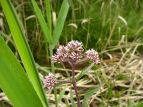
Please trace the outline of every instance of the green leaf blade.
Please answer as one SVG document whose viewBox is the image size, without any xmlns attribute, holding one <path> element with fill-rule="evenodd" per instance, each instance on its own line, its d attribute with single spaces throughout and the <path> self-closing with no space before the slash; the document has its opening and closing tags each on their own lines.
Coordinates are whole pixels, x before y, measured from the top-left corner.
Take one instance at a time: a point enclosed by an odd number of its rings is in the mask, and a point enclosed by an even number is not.
<svg viewBox="0 0 143 107">
<path fill-rule="evenodd" d="M 85 93 L 84 98 L 82 103 L 82 107 L 88 107 L 89 106 L 89 102 L 90 98 L 98 89 L 98 87 L 93 87 L 95 88 L 91 88 Z"/>
<path fill-rule="evenodd" d="M 34 89 L 32 85 L 26 75 L 26 74 L 18 61 L 11 51 L 5 43 L 3 39 L 0 37 L 0 69 L 0 86 L 5 93 L 8 97 L 12 103 L 14 107 L 43 107 L 41 102 Z"/>
<path fill-rule="evenodd" d="M 51 16 L 51 11 L 50 0 L 45 0 L 46 6 L 46 15 L 49 29 L 49 33 L 51 33 L 48 35 L 52 35 L 52 23 L 51 19 L 52 21 Z"/>
<path fill-rule="evenodd" d="M 2 7 L 6 18 L 11 32 L 12 34 L 13 39 L 15 43 L 15 44 L 20 56 L 29 78 L 32 83 L 32 84 L 40 99 L 45 107 L 49 106 L 48 105 L 46 97 L 44 93 L 44 91 L 40 80 L 38 74 L 37 69 L 36 69 L 34 60 L 28 44 L 25 37 L 23 31 L 24 33 L 23 29 L 22 24 L 21 24 L 17 14 L 16 13 L 16 12 L 13 6 L 10 1 L 11 0 L 0 0 L 1 4 Z"/>
<path fill-rule="evenodd" d="M 69 5 L 68 0 L 64 0 L 61 7 L 58 17 L 57 21 L 56 26 L 53 32 L 53 38 L 52 47 L 51 45 L 52 49 L 54 49 L 58 42 L 64 26 L 64 23 L 66 19 L 67 13 L 68 15 Z"/>
<path fill-rule="evenodd" d="M 50 26 L 47 26 L 47 24 L 40 9 L 35 1 L 36 0 L 31 0 L 34 10 L 35 13 L 40 25 L 41 29 L 42 30 L 46 41 L 44 42 L 51 44 L 52 40 L 51 31 L 50 30 Z M 48 21 L 49 21 L 49 20 L 48 19 Z"/>
</svg>

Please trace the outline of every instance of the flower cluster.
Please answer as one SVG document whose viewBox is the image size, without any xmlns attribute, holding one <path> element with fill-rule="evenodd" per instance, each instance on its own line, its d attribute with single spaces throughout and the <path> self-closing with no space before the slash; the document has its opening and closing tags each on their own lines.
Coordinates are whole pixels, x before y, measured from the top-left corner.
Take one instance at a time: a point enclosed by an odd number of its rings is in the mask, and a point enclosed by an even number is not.
<svg viewBox="0 0 143 107">
<path fill-rule="evenodd" d="M 45 76 L 45 78 L 43 82 L 44 82 L 44 87 L 49 88 L 47 89 L 52 89 L 55 84 L 56 84 L 56 80 L 55 76 L 51 73 L 48 74 L 50 75 Z"/>
<path fill-rule="evenodd" d="M 90 49 L 86 51 L 85 54 L 88 59 L 93 60 L 94 63 L 96 64 L 100 63 L 99 55 L 98 52 L 97 53 L 94 49 Z"/>
<path fill-rule="evenodd" d="M 56 53 L 53 57 L 52 55 L 52 60 L 55 64 L 55 62 L 61 63 L 62 62 L 66 62 L 67 56 L 67 54 L 66 50 L 64 46 L 59 46 L 59 48 L 58 48 Z"/>
<path fill-rule="evenodd" d="M 57 50 L 56 54 L 52 56 L 52 60 L 54 63 L 57 62 L 59 63 L 64 62 L 69 62 L 76 63 L 76 61 L 78 61 L 83 58 L 86 58 L 94 61 L 95 65 L 96 64 L 100 63 L 100 61 L 99 57 L 98 52 L 94 51 L 96 50 L 91 49 L 84 53 L 84 51 L 82 43 L 78 41 L 73 40 L 71 41 L 65 46 L 59 46 L 59 48 Z"/>
<path fill-rule="evenodd" d="M 81 42 L 75 41 L 74 40 L 70 42 L 65 46 L 59 46 L 59 48 L 58 48 L 56 53 L 53 57 L 52 55 L 52 61 L 55 62 L 61 63 L 62 62 L 75 62 L 81 59 L 82 58 L 84 49 L 83 50 L 82 43 Z"/>
<path fill-rule="evenodd" d="M 68 46 L 65 46 L 66 50 L 67 51 L 69 60 L 71 60 L 75 62 L 76 61 L 77 61 L 81 59 L 83 55 L 83 51 L 84 51 L 82 43 L 78 41 L 74 41 L 74 40 L 70 42 L 66 45 Z"/>
</svg>

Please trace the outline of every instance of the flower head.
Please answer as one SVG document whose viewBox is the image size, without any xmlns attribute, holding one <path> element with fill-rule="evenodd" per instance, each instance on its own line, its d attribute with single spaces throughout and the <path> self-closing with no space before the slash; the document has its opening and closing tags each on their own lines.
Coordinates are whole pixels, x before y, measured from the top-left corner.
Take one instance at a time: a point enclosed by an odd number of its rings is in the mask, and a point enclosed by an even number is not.
<svg viewBox="0 0 143 107">
<path fill-rule="evenodd" d="M 58 49 L 57 50 L 56 54 L 52 56 L 52 60 L 55 64 L 55 62 L 61 63 L 59 62 L 65 62 L 67 58 L 67 53 L 64 46 L 60 45 Z"/>
<path fill-rule="evenodd" d="M 55 62 L 61 63 L 62 62 L 75 63 L 83 58 L 84 58 L 84 54 L 85 56 L 85 57 L 89 59 L 94 61 L 95 65 L 96 64 L 100 63 L 99 55 L 98 52 L 97 52 L 93 49 L 91 49 L 87 51 L 84 53 L 84 51 L 82 43 L 76 40 L 74 40 L 70 41 L 66 46 L 59 46 L 59 48 L 57 50 L 56 54 L 52 56 L 52 60 L 55 64 Z"/>
<path fill-rule="evenodd" d="M 84 51 L 82 43 L 76 40 L 77 41 L 73 40 L 69 42 L 66 46 L 67 47 L 65 47 L 68 54 L 69 61 L 70 60 L 75 62 L 81 59 L 83 55 L 83 51 Z"/>
<path fill-rule="evenodd" d="M 86 51 L 85 54 L 88 59 L 93 60 L 95 64 L 101 63 L 100 62 L 99 56 L 98 52 L 93 49 L 90 49 Z"/>
<path fill-rule="evenodd" d="M 74 52 L 72 51 L 76 52 L 80 52 L 80 53 L 84 51 L 83 48 L 82 42 L 80 42 L 76 40 L 73 40 L 71 41 L 67 44 L 66 49 L 68 49 L 68 51 L 71 51 Z"/>
<path fill-rule="evenodd" d="M 62 62 L 70 62 L 68 61 L 73 62 L 75 62 L 81 59 L 82 58 L 84 49 L 83 50 L 82 43 L 81 42 L 73 40 L 74 41 L 69 42 L 66 46 L 59 46 L 59 48 L 57 50 L 56 54 L 52 56 L 52 61 L 55 62 L 61 63 Z"/>
<path fill-rule="evenodd" d="M 44 82 L 44 86 L 49 89 L 52 89 L 54 86 L 56 82 L 56 80 L 55 76 L 51 73 L 48 74 L 50 75 L 45 76 Z"/>
</svg>

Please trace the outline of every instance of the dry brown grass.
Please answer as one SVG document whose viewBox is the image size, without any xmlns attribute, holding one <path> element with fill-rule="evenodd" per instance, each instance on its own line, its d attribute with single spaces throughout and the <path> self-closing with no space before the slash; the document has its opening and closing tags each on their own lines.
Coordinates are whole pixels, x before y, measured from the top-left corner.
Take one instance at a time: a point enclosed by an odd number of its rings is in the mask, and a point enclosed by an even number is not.
<svg viewBox="0 0 143 107">
<path fill-rule="evenodd" d="M 101 55 L 107 56 L 106 58 L 102 59 L 101 64 L 96 67 L 96 70 L 94 64 L 92 64 L 86 68 L 85 73 L 78 81 L 79 95 L 80 93 L 81 102 L 84 101 L 84 97 L 87 91 L 87 90 L 91 89 L 96 88 L 96 91 L 92 94 L 88 100 L 90 107 L 134 107 L 136 103 L 142 100 L 143 98 L 143 60 L 142 56 L 138 53 L 137 48 L 142 45 L 143 44 L 141 44 L 137 42 L 131 42 L 133 43 L 122 44 L 121 46 L 121 44 L 111 49 L 113 50 L 106 50 L 103 52 L 101 52 Z M 60 107 L 68 107 L 65 105 L 71 105 L 70 96 L 70 89 L 73 93 L 74 92 L 72 89 L 72 85 L 68 84 L 64 84 L 60 85 L 57 86 L 58 93 L 58 97 L 62 91 L 65 90 L 65 94 L 62 97 L 62 102 L 59 103 Z M 70 69 L 56 68 L 56 77 L 60 80 L 68 80 L 66 73 L 67 71 L 70 75 Z M 49 98 L 51 103 L 51 107 L 54 106 L 55 101 L 54 97 L 54 93 L 53 95 L 52 92 L 47 91 L 47 94 Z M 80 70 L 76 70 L 77 76 L 76 74 L 77 78 L 82 71 Z M 40 70 L 46 70 L 49 68 L 45 67 L 39 67 Z"/>
</svg>

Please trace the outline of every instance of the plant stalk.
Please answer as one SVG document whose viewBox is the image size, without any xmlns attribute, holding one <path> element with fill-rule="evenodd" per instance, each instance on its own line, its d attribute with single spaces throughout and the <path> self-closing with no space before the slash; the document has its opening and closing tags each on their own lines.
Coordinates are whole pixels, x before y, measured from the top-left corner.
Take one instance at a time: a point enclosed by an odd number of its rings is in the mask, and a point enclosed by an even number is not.
<svg viewBox="0 0 143 107">
<path fill-rule="evenodd" d="M 72 82 L 75 93 L 77 101 L 77 107 L 81 107 L 80 100 L 78 95 L 78 91 L 76 90 L 78 90 L 76 81 L 75 76 L 75 64 L 72 63 Z"/>
<path fill-rule="evenodd" d="M 55 107 L 58 107 L 57 100 L 57 90 L 54 86 L 54 91 L 55 103 L 56 104 Z M 51 59 L 51 70 L 55 75 L 54 64 Z M 53 50 L 50 46 L 50 56 L 52 59 L 53 51 Z"/>
</svg>

